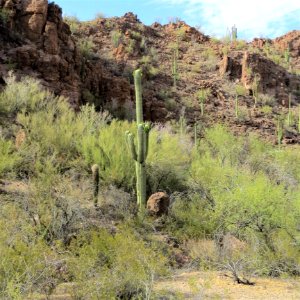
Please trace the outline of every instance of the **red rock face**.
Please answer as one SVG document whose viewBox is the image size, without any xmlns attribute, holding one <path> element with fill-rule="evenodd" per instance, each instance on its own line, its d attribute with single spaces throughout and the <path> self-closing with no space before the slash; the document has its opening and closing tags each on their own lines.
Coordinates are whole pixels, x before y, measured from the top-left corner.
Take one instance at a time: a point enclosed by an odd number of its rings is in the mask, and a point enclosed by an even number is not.
<svg viewBox="0 0 300 300">
<path fill-rule="evenodd" d="M 241 52 L 239 51 L 230 55 L 229 57 L 225 56 L 220 69 L 222 74 L 228 73 L 232 80 L 236 79 L 242 82 L 245 87 L 249 90 L 250 95 L 252 92 L 252 87 L 255 76 L 259 79 L 259 91 L 273 96 L 278 100 L 278 104 L 286 106 L 288 105 L 288 100 L 289 94 L 296 90 L 300 90 L 300 81 L 299 77 L 290 73 L 282 67 L 258 53 Z M 300 98 L 295 95 L 292 95 L 294 102 L 300 102 Z"/>
<path fill-rule="evenodd" d="M 289 49 L 290 55 L 294 66 L 300 68 L 300 30 L 294 30 L 283 36 L 277 38 L 273 41 L 274 45 L 283 51 L 287 49 Z"/>
<path fill-rule="evenodd" d="M 104 76 L 102 64 L 99 58 L 86 59 L 81 54 L 71 33 L 69 26 L 63 22 L 61 8 L 53 3 L 48 4 L 48 0 L 0 0 L 0 7 L 9 11 L 9 18 L 6 24 L 0 24 L 0 83 L 8 73 L 7 62 L 13 62 L 16 66 L 15 73 L 19 78 L 25 75 L 29 75 L 40 80 L 42 84 L 57 94 L 67 97 L 72 105 L 76 108 L 84 101 L 82 93 L 87 90 L 94 95 L 95 99 L 102 99 L 101 104 L 112 101 L 112 99 L 116 99 L 122 103 L 130 99 L 131 95 L 130 84 L 122 78 L 113 78 L 109 76 Z"/>
</svg>

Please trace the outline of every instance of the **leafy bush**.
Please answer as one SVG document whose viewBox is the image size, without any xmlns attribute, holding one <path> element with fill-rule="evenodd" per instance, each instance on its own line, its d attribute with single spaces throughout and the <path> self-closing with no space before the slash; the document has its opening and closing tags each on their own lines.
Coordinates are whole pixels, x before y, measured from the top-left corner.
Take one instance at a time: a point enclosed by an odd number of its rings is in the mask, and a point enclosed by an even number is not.
<svg viewBox="0 0 300 300">
<path fill-rule="evenodd" d="M 50 101 L 55 98 L 53 95 L 41 87 L 41 86 L 37 80 L 27 77 L 23 78 L 23 80 L 19 82 L 16 81 L 16 78 L 11 71 L 6 79 L 5 77 L 6 85 L 4 89 L 0 94 L 0 114 L 7 114 L 9 115 L 17 113 L 18 111 L 22 111 L 26 113 L 34 112 L 44 108 L 46 104 Z"/>
<path fill-rule="evenodd" d="M 75 282 L 77 283 L 74 288 L 74 296 L 79 298 L 83 296 L 94 299 L 110 299 L 125 298 L 123 299 L 137 298 L 150 299 L 152 292 L 154 280 L 159 275 L 163 275 L 166 271 L 165 266 L 166 260 L 163 256 L 157 253 L 154 248 L 147 246 L 129 230 L 123 230 L 119 232 L 114 236 L 103 230 L 99 232 L 92 232 L 81 236 L 73 245 L 72 254 L 68 264 Z"/>
<path fill-rule="evenodd" d="M 300 255 L 296 254 L 299 249 L 298 239 L 300 238 L 297 228 L 298 221 L 299 192 L 282 173 L 289 172 L 289 167 L 282 165 L 278 158 L 282 159 L 284 154 L 278 155 L 271 147 L 260 142 L 254 138 L 250 138 L 248 143 L 244 143 L 243 139 L 234 137 L 222 127 L 218 126 L 212 129 L 207 130 L 205 140 L 200 143 L 198 153 L 194 154 L 189 172 L 192 190 L 185 194 L 180 194 L 174 198 L 174 203 L 170 212 L 169 229 L 174 234 L 182 239 L 200 239 L 228 233 L 232 234 L 248 244 L 251 250 L 255 255 L 253 262 L 261 261 L 258 271 L 262 274 L 269 274 L 282 273 L 297 274 L 299 269 Z M 260 153 L 264 153 L 265 157 L 260 159 L 265 163 L 257 162 Z M 278 171 L 278 175 L 270 170 L 274 170 L 275 167 Z M 293 156 L 296 161 L 300 162 L 297 157 Z M 277 178 L 282 178 L 280 182 Z"/>
</svg>

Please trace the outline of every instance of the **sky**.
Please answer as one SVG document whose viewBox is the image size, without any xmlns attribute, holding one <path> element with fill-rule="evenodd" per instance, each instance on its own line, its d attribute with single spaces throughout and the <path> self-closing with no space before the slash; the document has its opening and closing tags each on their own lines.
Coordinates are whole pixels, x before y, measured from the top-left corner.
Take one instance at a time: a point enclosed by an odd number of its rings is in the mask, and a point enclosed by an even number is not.
<svg viewBox="0 0 300 300">
<path fill-rule="evenodd" d="M 196 0 L 55 0 L 53 1 L 62 7 L 64 15 L 75 16 L 82 20 L 90 20 L 94 18 L 96 14 L 102 12 L 106 17 L 121 16 L 130 11 L 138 15 L 138 18 L 147 25 L 149 25 L 156 21 L 164 24 L 175 18 L 180 18 L 190 25 L 200 27 L 203 33 L 220 38 L 224 37 L 228 29 L 235 25 L 238 30 L 238 37 L 249 40 L 255 37 L 263 37 L 274 38 L 295 29 L 300 30 L 300 0 Z"/>
</svg>

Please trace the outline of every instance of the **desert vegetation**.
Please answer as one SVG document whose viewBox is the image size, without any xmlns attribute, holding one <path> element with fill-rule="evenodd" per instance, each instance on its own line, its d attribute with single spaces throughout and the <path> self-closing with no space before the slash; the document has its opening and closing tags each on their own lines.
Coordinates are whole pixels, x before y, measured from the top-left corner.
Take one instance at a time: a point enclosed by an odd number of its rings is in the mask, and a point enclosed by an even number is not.
<svg viewBox="0 0 300 300">
<path fill-rule="evenodd" d="M 298 147 L 293 148 L 275 147 L 253 135 L 235 137 L 223 124 L 203 129 L 197 145 L 193 142 L 194 132 L 187 124 L 154 124 L 149 136 L 149 145 L 146 174 L 147 181 L 141 191 L 136 192 L 134 164 L 124 136 L 125 130 L 135 133 L 136 123 L 113 119 L 107 112 L 96 112 L 92 106 L 83 106 L 77 114 L 62 97 L 56 97 L 41 87 L 36 80 L 25 78 L 18 83 L 12 75 L 6 79 L 7 85 L 0 95 L 1 147 L 0 165 L 1 183 L 0 235 L 1 239 L 0 293 L 3 299 L 22 299 L 30 295 L 41 294 L 50 295 L 58 284 L 66 282 L 73 282 L 69 292 L 75 299 L 106 299 L 110 298 L 141 299 L 155 299 L 159 296 L 153 290 L 154 281 L 160 276 L 167 276 L 178 264 L 174 258 L 174 249 L 166 244 L 157 242 L 156 235 L 168 235 L 179 242 L 179 252 L 188 253 L 190 267 L 199 270 L 230 270 L 237 281 L 255 282 L 255 276 L 298 276 L 300 271 L 299 262 L 299 205 L 300 193 L 298 168 L 300 160 Z M 145 205 L 145 197 L 156 191 L 167 191 L 172 198 L 168 216 L 162 216 L 156 226 L 151 216 L 137 214 L 136 194 L 145 193 L 138 205 Z M 100 181 L 96 209 L 93 204 L 95 197 L 91 167 L 97 163 Z M 138 125 L 138 135 L 143 125 Z M 129 143 L 134 138 L 130 134 Z"/>
<path fill-rule="evenodd" d="M 186 295 L 156 287 L 183 276 L 197 299 L 206 299 L 203 292 L 207 283 L 200 285 L 191 276 L 195 273 L 206 279 L 212 274 L 223 274 L 235 287 L 256 288 L 261 280 L 294 282 L 300 275 L 300 153 L 300 88 L 298 44 L 300 32 L 294 31 L 275 40 L 261 38 L 248 42 L 239 39 L 240 31 L 234 25 L 223 39 L 210 37 L 177 18 L 164 25 L 157 23 L 147 27 L 132 12 L 120 17 L 107 18 L 100 12 L 91 21 L 82 21 L 72 16 L 62 17 L 62 11 L 52 2 L 44 3 L 44 13 L 32 11 L 32 19 L 37 30 L 33 30 L 27 12 L 15 7 L 6 8 L 0 0 L 0 288 L 0 299 L 57 299 L 115 299 L 184 299 Z M 214 275 L 209 284 L 214 285 L 218 278 Z M 186 270 L 187 275 L 176 275 Z"/>
</svg>

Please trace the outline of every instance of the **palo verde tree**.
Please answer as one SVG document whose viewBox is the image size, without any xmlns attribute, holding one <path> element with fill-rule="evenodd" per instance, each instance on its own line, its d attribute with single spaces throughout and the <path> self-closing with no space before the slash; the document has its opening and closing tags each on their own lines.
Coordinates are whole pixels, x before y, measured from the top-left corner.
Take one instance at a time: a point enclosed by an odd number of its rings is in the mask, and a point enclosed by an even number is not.
<svg viewBox="0 0 300 300">
<path fill-rule="evenodd" d="M 145 162 L 148 154 L 149 134 L 151 128 L 149 123 L 144 123 L 143 116 L 142 88 L 141 81 L 142 74 L 140 69 L 134 71 L 134 78 L 136 101 L 136 111 L 137 133 L 137 145 L 135 145 L 134 140 L 133 134 L 128 131 L 126 133 L 126 138 L 133 160 L 134 158 L 136 169 L 136 186 L 137 202 L 140 213 L 144 210 L 146 203 L 146 166 Z"/>
</svg>

